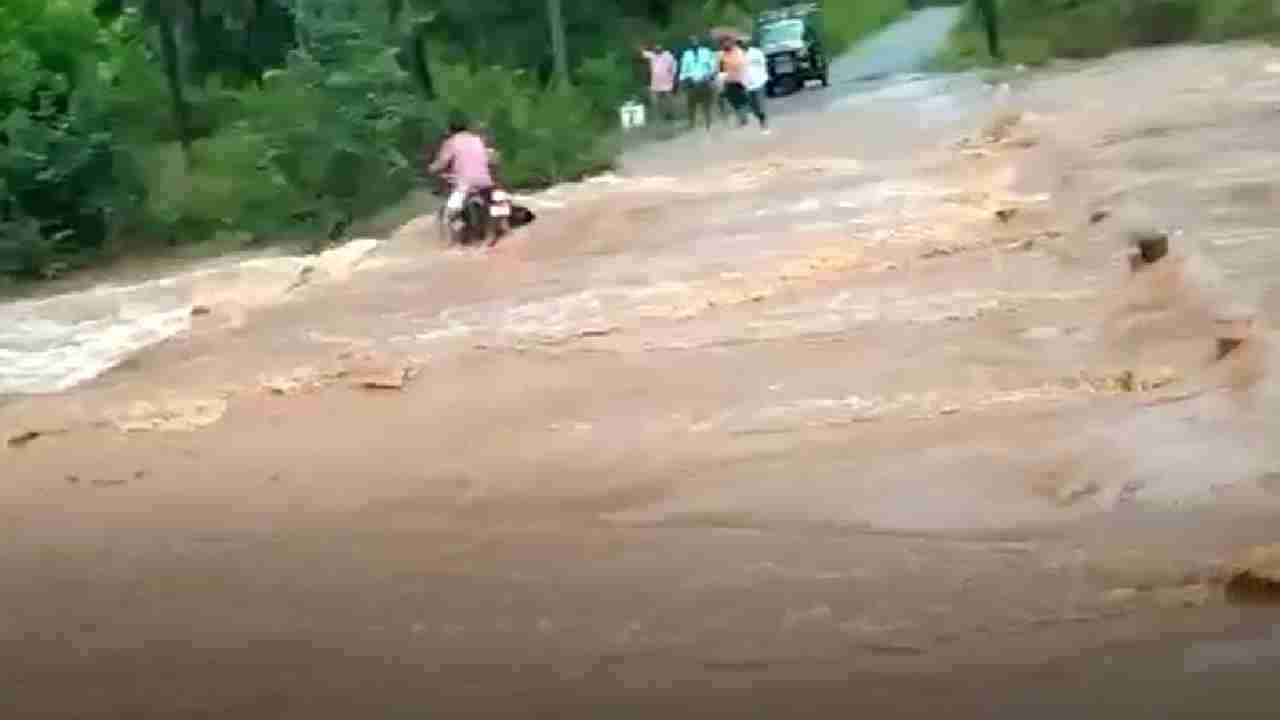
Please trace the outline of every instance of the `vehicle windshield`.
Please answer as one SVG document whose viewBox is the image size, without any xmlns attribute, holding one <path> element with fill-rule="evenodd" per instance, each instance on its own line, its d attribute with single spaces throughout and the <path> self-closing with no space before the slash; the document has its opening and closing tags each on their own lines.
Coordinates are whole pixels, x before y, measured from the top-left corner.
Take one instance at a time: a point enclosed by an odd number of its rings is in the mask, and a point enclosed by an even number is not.
<svg viewBox="0 0 1280 720">
<path fill-rule="evenodd" d="M 761 30 L 761 37 L 760 42 L 761 46 L 766 48 L 798 43 L 802 43 L 804 39 L 804 22 L 800 20 L 787 20 L 765 25 Z"/>
</svg>

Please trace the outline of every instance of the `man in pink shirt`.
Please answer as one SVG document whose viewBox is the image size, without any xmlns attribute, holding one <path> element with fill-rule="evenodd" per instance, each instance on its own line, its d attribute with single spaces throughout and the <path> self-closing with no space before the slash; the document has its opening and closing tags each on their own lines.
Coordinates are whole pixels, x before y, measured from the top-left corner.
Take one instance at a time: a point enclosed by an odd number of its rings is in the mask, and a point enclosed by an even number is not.
<svg viewBox="0 0 1280 720">
<path fill-rule="evenodd" d="M 468 129 L 467 121 L 459 118 L 450 122 L 450 136 L 441 147 L 437 156 L 428 169 L 431 174 L 445 172 L 453 187 L 447 203 L 448 210 L 455 214 L 463 208 L 467 196 L 471 191 L 490 189 L 494 184 L 490 170 L 490 153 L 482 137 Z"/>
<path fill-rule="evenodd" d="M 675 90 L 676 72 L 676 60 L 673 54 L 659 44 L 653 44 L 650 48 L 642 51 L 643 56 L 647 59 L 650 65 L 650 93 L 654 110 L 665 119 L 670 119 L 673 95 Z"/>
</svg>

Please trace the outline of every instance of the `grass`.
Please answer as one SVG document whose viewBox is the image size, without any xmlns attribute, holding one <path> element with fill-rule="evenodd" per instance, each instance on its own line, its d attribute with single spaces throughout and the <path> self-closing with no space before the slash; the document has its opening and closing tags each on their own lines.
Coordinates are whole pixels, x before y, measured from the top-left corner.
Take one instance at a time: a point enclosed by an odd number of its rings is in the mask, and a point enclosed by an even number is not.
<svg viewBox="0 0 1280 720">
<path fill-rule="evenodd" d="M 1120 49 L 1184 42 L 1217 42 L 1246 37 L 1275 37 L 1280 30 L 1280 11 L 1272 0 L 1000 0 L 1001 39 L 1007 62 L 1038 67 L 1060 57 L 1079 59 L 1101 57 Z M 985 36 L 972 3 L 952 35 L 949 46 L 934 62 L 939 69 L 957 70 L 996 64 L 987 53 Z"/>
</svg>

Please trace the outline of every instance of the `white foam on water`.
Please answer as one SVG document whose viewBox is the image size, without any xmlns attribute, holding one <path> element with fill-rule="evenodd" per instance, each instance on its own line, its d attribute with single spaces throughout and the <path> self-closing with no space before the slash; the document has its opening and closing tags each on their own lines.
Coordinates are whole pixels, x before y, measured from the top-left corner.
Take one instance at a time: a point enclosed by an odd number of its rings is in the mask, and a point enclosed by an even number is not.
<svg viewBox="0 0 1280 720">
<path fill-rule="evenodd" d="M 378 246 L 377 240 L 357 240 L 314 257 L 257 258 L 230 263 L 224 261 L 186 273 L 128 286 L 107 286 L 35 300 L 21 301 L 0 305 L 0 394 L 44 394 L 61 392 L 98 377 L 139 351 L 184 333 L 191 327 L 192 308 L 197 304 L 232 302 L 243 308 L 283 302 L 305 268 L 313 270 L 311 281 L 342 282 Z"/>
<path fill-rule="evenodd" d="M 182 333 L 190 327 L 190 305 L 176 307 L 141 303 L 125 303 L 106 308 L 101 314 L 77 320 L 61 321 L 41 317 L 25 308 L 11 306 L 0 309 L 0 394 L 32 394 L 60 392 L 92 379 L 123 361 L 137 351 Z"/>
</svg>

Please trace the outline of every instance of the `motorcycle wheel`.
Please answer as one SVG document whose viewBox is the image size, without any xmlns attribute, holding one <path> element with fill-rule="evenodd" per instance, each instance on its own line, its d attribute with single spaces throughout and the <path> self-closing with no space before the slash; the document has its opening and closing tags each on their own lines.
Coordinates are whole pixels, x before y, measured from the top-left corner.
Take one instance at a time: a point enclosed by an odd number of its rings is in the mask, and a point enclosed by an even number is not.
<svg viewBox="0 0 1280 720">
<path fill-rule="evenodd" d="M 491 237 L 487 244 L 488 248 L 495 246 L 510 233 L 509 221 L 505 219 L 494 219 L 489 233 Z"/>
<path fill-rule="evenodd" d="M 471 202 L 465 207 L 464 214 L 463 244 L 483 243 L 487 240 L 488 214 L 483 206 L 478 203 Z"/>
</svg>

